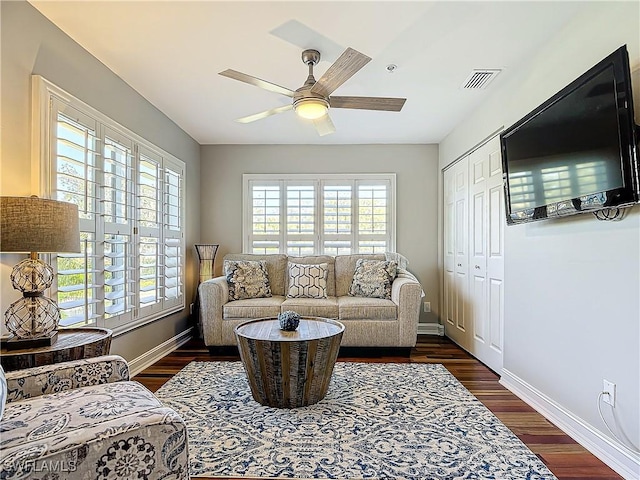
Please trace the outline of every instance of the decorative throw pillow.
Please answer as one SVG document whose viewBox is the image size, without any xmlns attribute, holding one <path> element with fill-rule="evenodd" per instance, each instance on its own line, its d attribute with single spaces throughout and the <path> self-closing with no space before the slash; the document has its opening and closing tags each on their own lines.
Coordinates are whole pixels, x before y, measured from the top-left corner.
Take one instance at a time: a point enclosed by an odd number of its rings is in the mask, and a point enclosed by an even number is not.
<svg viewBox="0 0 640 480">
<path fill-rule="evenodd" d="M 349 292 L 349 296 L 369 297 L 376 298 L 391 299 L 391 285 L 396 276 L 397 270 L 397 263 L 390 261 L 381 261 L 375 260 L 359 259 L 357 261 L 353 279 Z"/>
<path fill-rule="evenodd" d="M 292 298 L 327 298 L 327 287 L 328 263 L 316 264 L 299 264 L 288 262 L 289 278 L 289 287 L 287 297 Z"/>
<path fill-rule="evenodd" d="M 264 261 L 224 260 L 224 270 L 229 288 L 229 300 L 237 300 L 253 298 L 270 297 L 272 296 L 265 263 Z"/>
</svg>

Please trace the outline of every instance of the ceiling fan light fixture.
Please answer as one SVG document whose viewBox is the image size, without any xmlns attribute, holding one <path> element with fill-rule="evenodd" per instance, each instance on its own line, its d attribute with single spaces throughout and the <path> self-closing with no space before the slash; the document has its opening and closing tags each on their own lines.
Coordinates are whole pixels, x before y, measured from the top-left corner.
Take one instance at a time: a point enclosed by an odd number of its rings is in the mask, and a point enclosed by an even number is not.
<svg viewBox="0 0 640 480">
<path fill-rule="evenodd" d="M 319 119 L 328 113 L 329 104 L 325 100 L 317 98 L 311 98 L 307 99 L 301 99 L 295 103 L 294 107 L 296 114 L 302 118 L 312 120 Z"/>
</svg>

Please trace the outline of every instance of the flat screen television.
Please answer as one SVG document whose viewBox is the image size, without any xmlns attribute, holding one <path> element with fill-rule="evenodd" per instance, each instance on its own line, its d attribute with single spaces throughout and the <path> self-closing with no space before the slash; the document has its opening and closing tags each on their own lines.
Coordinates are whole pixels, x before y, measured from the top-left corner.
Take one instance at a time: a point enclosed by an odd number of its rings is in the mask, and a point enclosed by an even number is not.
<svg viewBox="0 0 640 480">
<path fill-rule="evenodd" d="M 505 130 L 500 136 L 504 181 L 507 223 L 515 224 L 617 207 L 629 206 L 640 201 L 638 145 L 638 129 L 634 120 L 631 78 L 627 49 L 623 46 L 600 62 L 523 118 Z"/>
</svg>

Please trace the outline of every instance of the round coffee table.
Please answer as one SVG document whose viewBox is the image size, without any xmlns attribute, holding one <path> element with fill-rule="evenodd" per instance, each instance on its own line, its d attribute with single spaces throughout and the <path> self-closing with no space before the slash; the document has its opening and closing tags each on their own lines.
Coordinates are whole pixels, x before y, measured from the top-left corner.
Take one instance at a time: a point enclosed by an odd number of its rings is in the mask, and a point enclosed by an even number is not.
<svg viewBox="0 0 640 480">
<path fill-rule="evenodd" d="M 251 320 L 236 326 L 235 332 L 240 354 L 249 382 L 253 398 L 262 405 L 280 408 L 294 408 L 310 405 L 318 402 L 326 396 L 345 326 L 334 320 L 316 317 L 302 317 L 296 331 L 281 331 L 277 318 L 266 318 Z"/>
</svg>

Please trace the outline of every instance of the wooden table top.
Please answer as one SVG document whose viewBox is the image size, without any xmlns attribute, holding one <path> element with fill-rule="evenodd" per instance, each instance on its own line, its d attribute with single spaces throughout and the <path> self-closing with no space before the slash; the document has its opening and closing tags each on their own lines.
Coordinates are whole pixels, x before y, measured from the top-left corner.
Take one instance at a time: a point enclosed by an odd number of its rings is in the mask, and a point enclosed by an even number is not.
<svg viewBox="0 0 640 480">
<path fill-rule="evenodd" d="M 334 320 L 317 317 L 302 317 L 296 331 L 285 331 L 280 329 L 278 318 L 265 318 L 252 320 L 238 325 L 235 329 L 236 334 L 240 336 L 256 340 L 277 341 L 307 341 L 330 337 L 338 334 L 344 331 L 344 325 Z"/>
<path fill-rule="evenodd" d="M 56 342 L 50 346 L 7 350 L 6 348 L 1 348 L 0 353 L 4 356 L 10 356 L 39 353 L 45 353 L 68 349 L 89 344 L 94 343 L 112 335 L 112 331 L 106 328 L 92 327 L 87 327 L 83 328 L 77 328 L 59 329 Z"/>
</svg>

